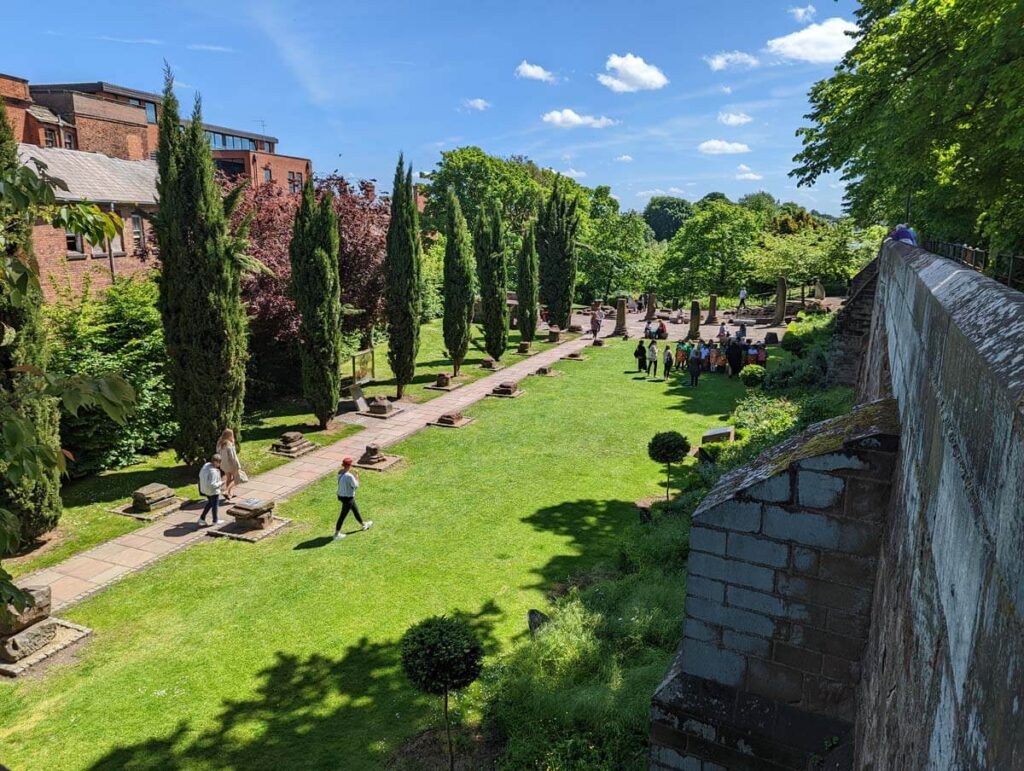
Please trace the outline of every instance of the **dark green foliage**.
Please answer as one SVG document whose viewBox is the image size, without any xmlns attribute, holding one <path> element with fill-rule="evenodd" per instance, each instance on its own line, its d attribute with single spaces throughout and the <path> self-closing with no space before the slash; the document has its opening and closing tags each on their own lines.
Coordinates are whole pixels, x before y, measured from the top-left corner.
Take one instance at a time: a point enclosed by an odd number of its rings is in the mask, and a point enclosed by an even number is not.
<svg viewBox="0 0 1024 771">
<path fill-rule="evenodd" d="M 473 244 L 467 223 L 458 200 L 453 191 L 448 190 L 448 210 L 443 271 L 443 293 L 444 301 L 443 334 L 445 345 L 453 365 L 453 373 L 456 377 L 469 348 L 474 300 L 473 282 L 474 264 Z"/>
<path fill-rule="evenodd" d="M 17 303 L 9 296 L 0 293 L 0 322 L 15 333 L 14 341 L 0 349 L 0 398 L 10 401 L 17 413 L 33 425 L 34 435 L 27 440 L 53 454 L 59 450 L 58 427 L 58 401 L 42 394 L 22 381 L 23 376 L 11 371 L 12 367 L 27 365 L 41 369 L 47 366 L 48 353 L 41 316 L 42 294 L 37 285 L 32 285 L 27 303 Z M 0 489 L 0 507 L 11 512 L 18 521 L 22 543 L 29 542 L 55 526 L 61 513 L 58 468 L 54 465 L 40 468 L 16 482 L 10 481 L 5 473 Z M 0 98 L 0 175 L 19 167 L 15 137 L 7 118 L 6 107 Z M 26 225 L 7 235 L 10 247 L 5 257 L 18 254 L 34 263 L 30 228 Z"/>
<path fill-rule="evenodd" d="M 518 257 L 517 276 L 518 323 L 522 341 L 531 342 L 534 338 L 539 318 L 539 272 L 535 225 L 531 225 L 526 234 Z"/>
<path fill-rule="evenodd" d="M 80 476 L 133 463 L 140 453 L 154 452 L 168 446 L 177 432 L 166 372 L 166 357 L 160 315 L 156 307 L 159 292 L 154 276 L 139 276 L 119 279 L 99 295 L 68 289 L 46 309 L 52 352 L 50 366 L 54 372 L 94 377 L 111 372 L 122 375 L 136 391 L 136 406 L 123 424 L 118 424 L 100 409 L 82 409 L 75 415 L 63 412 L 60 423 L 61 444 L 74 456 L 67 464 L 69 475 Z"/>
<path fill-rule="evenodd" d="M 289 250 L 292 270 L 291 293 L 300 316 L 299 347 L 302 369 L 303 394 L 323 430 L 335 416 L 340 395 L 341 361 L 342 355 L 340 285 L 338 266 L 339 237 L 331 190 L 325 190 L 318 205 L 311 180 L 303 188 L 302 199 L 295 220 L 293 234 Z"/>
<path fill-rule="evenodd" d="M 580 219 L 577 209 L 579 199 L 565 195 L 560 176 L 556 181 L 538 220 L 536 230 L 537 248 L 539 256 L 540 300 L 548 309 L 550 323 L 566 328 L 570 324 L 572 300 L 575 292 L 577 264 L 577 238 L 580 226 Z"/>
<path fill-rule="evenodd" d="M 780 346 L 783 350 L 793 353 L 793 357 L 772 368 L 767 374 L 764 380 L 764 387 L 767 391 L 801 387 L 824 386 L 826 381 L 829 355 L 834 324 L 834 315 L 812 315 L 800 314 L 797 320 L 788 325 L 786 333 L 781 340 Z"/>
<path fill-rule="evenodd" d="M 444 716 L 448 744 L 450 769 L 454 770 L 454 754 L 450 729 L 448 709 L 449 692 L 467 687 L 479 676 L 482 668 L 483 646 L 466 620 L 436 616 L 424 620 L 408 629 L 401 639 L 401 659 L 403 672 L 417 689 L 430 695 L 444 695 Z"/>
<path fill-rule="evenodd" d="M 693 213 L 693 205 L 685 199 L 668 196 L 653 196 L 643 210 L 643 218 L 654 233 L 655 240 L 666 241 L 671 239 Z"/>
<path fill-rule="evenodd" d="M 667 477 L 666 486 L 666 499 L 669 499 L 671 483 L 671 464 L 682 462 L 686 457 L 690 449 L 690 442 L 681 434 L 674 431 L 656 433 L 648 445 L 648 456 L 656 462 L 665 464 Z"/>
<path fill-rule="evenodd" d="M 740 373 L 740 379 L 747 387 L 754 388 L 760 387 L 763 383 L 767 372 L 763 366 L 755 364 L 747 364 Z"/>
<path fill-rule="evenodd" d="M 245 223 L 236 234 L 229 228 L 229 216 L 239 199 L 239 190 L 224 198 L 217 183 L 210 147 L 203 130 L 200 100 L 196 100 L 190 124 L 182 130 L 171 74 L 166 72 L 158 154 L 160 211 L 154 222 L 162 265 L 159 303 L 168 358 L 168 371 L 179 432 L 174 444 L 178 455 L 186 464 L 197 465 L 212 452 L 223 428 L 240 429 L 244 399 L 247 350 L 245 309 L 241 301 L 240 280 L 245 260 Z"/>
<path fill-rule="evenodd" d="M 479 218 L 474 235 L 474 245 L 480 289 L 481 305 L 486 351 L 497 362 L 507 347 L 509 318 L 507 301 L 508 269 L 502 238 L 502 224 L 500 213 L 496 210 L 486 211 Z"/>
<path fill-rule="evenodd" d="M 386 256 L 384 262 L 387 323 L 389 339 L 388 359 L 397 384 L 397 397 L 401 399 L 405 387 L 413 380 L 419 345 L 419 326 L 421 311 L 421 247 L 419 237 L 418 218 L 412 181 L 412 166 L 405 170 L 404 157 L 400 155 L 394 179 L 391 206 L 391 217 L 387 234 Z"/>
</svg>

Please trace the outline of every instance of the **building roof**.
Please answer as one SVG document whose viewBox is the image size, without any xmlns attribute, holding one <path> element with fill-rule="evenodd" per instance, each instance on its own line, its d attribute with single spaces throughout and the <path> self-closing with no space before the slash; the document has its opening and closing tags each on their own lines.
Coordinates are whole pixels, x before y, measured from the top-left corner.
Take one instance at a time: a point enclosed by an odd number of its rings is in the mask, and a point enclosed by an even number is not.
<svg viewBox="0 0 1024 771">
<path fill-rule="evenodd" d="M 157 164 L 153 161 L 128 161 L 109 157 L 104 154 L 56 148 L 47 148 L 19 143 L 18 150 L 21 163 L 26 164 L 35 159 L 45 163 L 47 175 L 63 180 L 69 190 L 55 190 L 58 199 L 72 201 L 86 200 L 97 203 L 156 204 Z"/>
<path fill-rule="evenodd" d="M 61 120 L 55 113 L 45 106 L 37 104 L 32 104 L 27 108 L 27 112 L 31 114 L 39 123 L 61 125 L 67 123 Z"/>
</svg>

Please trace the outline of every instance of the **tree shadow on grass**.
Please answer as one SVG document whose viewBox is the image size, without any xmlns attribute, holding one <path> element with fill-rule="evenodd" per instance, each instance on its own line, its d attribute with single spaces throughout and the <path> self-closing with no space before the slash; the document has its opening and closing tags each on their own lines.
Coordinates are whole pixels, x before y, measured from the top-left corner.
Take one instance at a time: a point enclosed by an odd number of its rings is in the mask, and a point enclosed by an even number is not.
<svg viewBox="0 0 1024 771">
<path fill-rule="evenodd" d="M 689 376 L 685 374 L 670 381 L 667 394 L 681 398 L 671 408 L 693 414 L 719 417 L 724 413 L 731 412 L 735 405 L 746 394 L 746 390 L 739 381 L 728 379 L 725 375 L 717 373 L 702 373 L 697 388 L 689 387 Z"/>
<path fill-rule="evenodd" d="M 197 767 L 241 769 L 338 769 L 382 766 L 390 750 L 402 736 L 415 732 L 436 710 L 436 700 L 416 693 L 401 673 L 399 641 L 370 642 L 365 636 L 336 659 L 318 653 L 305 657 L 277 650 L 273 663 L 258 674 L 259 684 L 246 697 L 224 701 L 214 727 L 200 731 L 184 720 L 166 735 L 114 749 L 89 767 L 94 771 L 183 771 Z M 492 599 L 474 613 L 454 612 L 473 626 L 489 654 L 499 647 L 492 631 L 503 612 Z M 364 741 L 352 738 L 361 733 L 373 734 Z"/>
</svg>

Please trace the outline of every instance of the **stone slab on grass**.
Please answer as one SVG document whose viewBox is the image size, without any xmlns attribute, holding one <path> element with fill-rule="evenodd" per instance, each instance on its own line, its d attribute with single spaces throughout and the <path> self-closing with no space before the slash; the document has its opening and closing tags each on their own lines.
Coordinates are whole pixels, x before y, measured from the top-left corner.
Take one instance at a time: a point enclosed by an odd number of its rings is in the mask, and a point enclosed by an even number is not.
<svg viewBox="0 0 1024 771">
<path fill-rule="evenodd" d="M 134 503 L 130 502 L 119 507 L 108 509 L 108 512 L 142 521 L 149 522 L 158 520 L 172 513 L 179 511 L 188 500 L 179 496 L 175 496 L 169 504 L 161 508 L 150 511 L 136 511 L 134 508 Z"/>
<path fill-rule="evenodd" d="M 450 392 L 462 387 L 465 383 L 457 382 L 452 382 L 447 386 L 441 386 L 434 384 L 423 386 L 427 390 L 446 392 Z"/>
<path fill-rule="evenodd" d="M 49 621 L 57 628 L 53 639 L 41 649 L 15 663 L 0 663 L 0 675 L 13 678 L 18 677 L 47 659 L 90 635 L 92 630 L 63 619 L 50 617 Z"/>
<path fill-rule="evenodd" d="M 382 420 L 386 420 L 392 418 L 401 413 L 404 412 L 404 407 L 398 406 L 393 406 L 393 409 L 389 412 L 385 414 L 376 413 L 369 411 L 361 411 L 357 414 L 364 416 Z"/>
<path fill-rule="evenodd" d="M 292 520 L 273 515 L 270 525 L 263 529 L 252 529 L 236 522 L 227 523 L 216 528 L 207 529 L 207 535 L 213 537 L 222 537 L 251 543 L 255 543 L 277 533 L 289 524 Z"/>
<path fill-rule="evenodd" d="M 576 352 L 578 355 L 569 354 L 561 357 L 561 360 L 568 361 L 586 361 L 587 359 L 586 355 L 579 354 Z"/>
<path fill-rule="evenodd" d="M 462 416 L 460 419 L 453 423 L 446 423 L 439 420 L 431 421 L 427 423 L 427 426 L 433 426 L 441 428 L 461 428 L 475 421 L 476 417 Z"/>
<path fill-rule="evenodd" d="M 375 462 L 364 461 L 362 458 L 356 460 L 353 464 L 356 468 L 373 471 L 382 472 L 392 468 L 403 460 L 402 456 L 392 455 L 381 455 L 382 460 Z"/>
<path fill-rule="evenodd" d="M 488 397 L 508 399 L 518 398 L 527 392 L 523 389 L 518 389 L 511 393 L 496 393 L 490 392 L 485 395 Z"/>
</svg>

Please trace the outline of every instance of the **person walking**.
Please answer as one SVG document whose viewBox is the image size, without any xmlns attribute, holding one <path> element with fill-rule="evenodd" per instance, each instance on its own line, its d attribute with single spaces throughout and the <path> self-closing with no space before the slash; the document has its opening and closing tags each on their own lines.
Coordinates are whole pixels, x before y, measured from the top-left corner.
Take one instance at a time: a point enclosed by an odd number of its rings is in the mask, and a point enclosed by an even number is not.
<svg viewBox="0 0 1024 771">
<path fill-rule="evenodd" d="M 646 372 L 647 367 L 646 363 L 647 359 L 647 352 L 642 340 L 638 342 L 633 355 L 637 362 L 637 372 Z"/>
<path fill-rule="evenodd" d="M 214 525 L 219 524 L 219 504 L 223 481 L 221 470 L 222 457 L 216 453 L 211 456 L 209 461 L 203 465 L 199 473 L 199 493 L 206 498 L 206 503 L 197 523 L 198 527 L 207 527 L 206 515 L 212 511 L 212 521 Z"/>
<path fill-rule="evenodd" d="M 690 377 L 690 387 L 697 387 L 702 367 L 702 362 L 699 349 L 696 345 L 691 349 L 688 360 L 687 366 Z"/>
<path fill-rule="evenodd" d="M 746 302 L 748 294 L 745 286 L 741 286 L 739 293 L 739 303 L 738 307 L 744 309 L 747 307 Z"/>
<path fill-rule="evenodd" d="M 221 470 L 224 476 L 224 492 L 225 500 L 231 500 L 234 488 L 239 481 L 244 481 L 244 473 L 241 468 L 236 446 L 234 432 L 229 428 L 225 428 L 217 443 L 216 452 L 221 458 Z"/>
<path fill-rule="evenodd" d="M 374 522 L 370 520 L 363 522 L 355 500 L 356 491 L 359 486 L 358 476 L 352 471 L 353 459 L 347 456 L 342 461 L 343 467 L 338 473 L 337 490 L 337 497 L 341 504 L 341 508 L 335 529 L 334 540 L 341 540 L 347 536 L 341 529 L 350 510 L 363 531 L 369 530 Z"/>
<path fill-rule="evenodd" d="M 592 313 L 590 325 L 594 340 L 597 340 L 599 335 L 604 318 L 603 310 L 599 309 Z"/>
<path fill-rule="evenodd" d="M 647 350 L 647 372 L 648 376 L 657 377 L 658 361 L 658 350 L 656 342 L 652 340 Z"/>
<path fill-rule="evenodd" d="M 674 360 L 673 353 L 670 345 L 666 344 L 664 348 L 662 357 L 663 361 L 663 375 L 665 381 L 669 380 Z"/>
<path fill-rule="evenodd" d="M 729 377 L 733 378 L 739 375 L 743 365 L 743 346 L 738 340 L 734 339 L 730 341 L 726 353 L 726 358 L 730 369 Z"/>
</svg>

